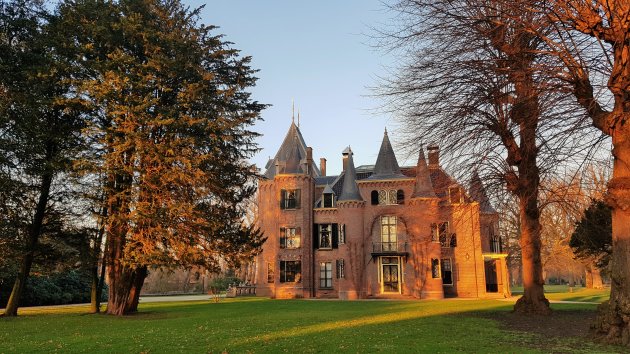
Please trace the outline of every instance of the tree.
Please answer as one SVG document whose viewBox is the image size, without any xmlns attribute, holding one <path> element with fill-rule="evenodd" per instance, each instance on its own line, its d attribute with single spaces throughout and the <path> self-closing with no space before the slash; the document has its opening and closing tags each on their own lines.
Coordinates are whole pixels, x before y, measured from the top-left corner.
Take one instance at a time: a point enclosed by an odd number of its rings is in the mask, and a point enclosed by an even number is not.
<svg viewBox="0 0 630 354">
<path fill-rule="evenodd" d="M 165 267 L 198 266 L 213 270 L 218 268 L 219 258 L 237 264 L 245 254 L 257 251 L 263 240 L 256 227 L 244 227 L 240 221 L 244 211 L 241 203 L 253 194 L 255 171 L 245 160 L 257 150 L 253 140 L 257 135 L 246 128 L 257 120 L 264 105 L 252 101 L 246 89 L 255 84 L 254 70 L 249 67 L 250 57 L 239 58 L 238 51 L 212 33 L 214 27 L 197 24 L 199 10 L 189 11 L 178 1 L 133 1 L 106 2 L 87 0 L 63 3 L 60 8 L 66 36 L 79 45 L 81 79 L 77 84 L 80 94 L 89 98 L 97 114 L 89 138 L 100 145 L 105 182 L 104 191 L 107 214 L 105 221 L 107 274 L 110 282 L 107 313 L 121 315 L 136 311 L 141 288 L 150 266 Z"/>
<path fill-rule="evenodd" d="M 612 138 L 613 175 L 608 184 L 607 203 L 612 209 L 611 299 L 600 307 L 596 330 L 611 342 L 630 345 L 630 263 L 630 123 L 630 60 L 630 46 L 629 33 L 630 3 L 626 0 L 612 0 L 602 1 L 576 0 L 564 1 L 556 0 L 547 2 L 532 2 L 532 9 L 545 14 L 554 26 L 554 31 L 541 31 L 534 26 L 528 26 L 538 37 L 546 42 L 548 55 L 557 59 L 565 67 L 557 73 L 569 84 L 576 101 L 582 106 L 592 120 L 592 124 L 604 134 Z"/>
<path fill-rule="evenodd" d="M 610 261 L 612 246 L 612 216 L 610 207 L 603 200 L 593 200 L 590 205 L 585 211 L 581 219 L 575 223 L 575 230 L 572 234 L 569 244 L 574 251 L 577 257 L 584 259 L 593 259 L 597 267 L 601 269 L 606 269 Z"/>
<path fill-rule="evenodd" d="M 70 87 L 67 79 L 70 75 L 69 67 L 56 53 L 57 44 L 50 32 L 49 23 L 54 19 L 37 0 L 15 0 L 0 3 L 0 133 L 0 165 L 2 184 L 1 197 L 3 213 L 2 222 L 2 237 L 12 239 L 12 245 L 20 247 L 20 267 L 4 315 L 16 317 L 20 300 L 36 254 L 40 238 L 55 220 L 64 220 L 53 217 L 53 212 L 63 196 L 54 194 L 53 187 L 61 183 L 55 179 L 70 169 L 72 158 L 81 145 L 79 137 L 83 122 L 81 116 L 83 109 L 81 103 L 67 98 Z"/>
<path fill-rule="evenodd" d="M 524 293 L 515 306 L 517 312 L 551 313 L 544 294 L 541 254 L 541 234 L 539 193 L 541 178 L 551 174 L 569 161 L 588 155 L 580 138 L 567 139 L 568 134 L 589 136 L 593 132 L 584 129 L 586 121 L 566 92 L 561 90 L 563 83 L 555 78 L 556 67 L 547 64 L 541 54 L 545 43 L 523 24 L 521 17 L 526 17 L 527 22 L 546 26 L 546 16 L 528 10 L 528 1 L 499 2 L 478 0 L 410 1 L 403 0 L 394 7 L 401 15 L 400 31 L 385 35 L 394 50 L 401 50 L 406 60 L 398 75 L 386 82 L 383 96 L 387 99 L 386 105 L 400 117 L 412 145 L 421 139 L 438 142 L 454 157 L 453 164 L 468 166 L 469 171 L 479 168 L 488 181 L 496 181 L 516 197 L 519 205 L 520 247 L 522 256 Z"/>
</svg>

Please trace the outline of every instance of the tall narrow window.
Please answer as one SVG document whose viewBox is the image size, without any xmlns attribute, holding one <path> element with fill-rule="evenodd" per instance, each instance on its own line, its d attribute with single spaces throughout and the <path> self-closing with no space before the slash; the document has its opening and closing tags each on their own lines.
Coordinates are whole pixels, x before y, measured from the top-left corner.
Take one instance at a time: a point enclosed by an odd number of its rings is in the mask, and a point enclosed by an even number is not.
<svg viewBox="0 0 630 354">
<path fill-rule="evenodd" d="M 399 190 L 397 191 L 396 204 L 404 204 L 404 192 L 403 190 Z"/>
<path fill-rule="evenodd" d="M 320 265 L 320 288 L 332 288 L 332 262 L 321 262 Z"/>
<path fill-rule="evenodd" d="M 344 259 L 340 259 L 336 261 L 337 277 L 338 278 L 345 278 L 345 263 Z"/>
<path fill-rule="evenodd" d="M 491 251 L 494 253 L 501 253 L 502 251 L 501 239 L 499 236 L 493 235 L 491 239 Z"/>
<path fill-rule="evenodd" d="M 448 222 L 438 223 L 438 233 L 439 241 L 441 245 L 441 247 L 449 247 L 449 226 Z"/>
<path fill-rule="evenodd" d="M 280 228 L 280 248 L 293 249 L 300 248 L 301 242 L 300 228 Z"/>
<path fill-rule="evenodd" d="M 295 189 L 287 190 L 283 189 L 281 192 L 281 200 L 280 205 L 281 209 L 289 210 L 294 209 L 298 209 L 300 204 L 300 189 Z"/>
<path fill-rule="evenodd" d="M 439 259 L 431 259 L 431 266 L 432 278 L 440 278 L 440 263 Z"/>
<path fill-rule="evenodd" d="M 381 216 L 381 251 L 397 251 L 397 220 L 396 216 Z"/>
<path fill-rule="evenodd" d="M 320 224 L 319 227 L 319 248 L 322 249 L 332 249 L 332 229 L 331 224 Z"/>
<path fill-rule="evenodd" d="M 450 202 L 454 204 L 463 202 L 462 201 L 462 196 L 461 189 L 458 187 L 450 187 L 449 190 Z"/>
<path fill-rule="evenodd" d="M 294 282 L 296 283 L 301 282 L 301 261 L 280 261 L 280 283 L 289 283 Z"/>
<path fill-rule="evenodd" d="M 453 285 L 452 270 L 451 258 L 447 259 L 442 259 L 441 262 L 441 276 L 443 281 L 443 285 Z"/>
<path fill-rule="evenodd" d="M 274 263 L 270 262 L 268 262 L 267 265 L 267 282 L 270 283 L 274 283 Z"/>
</svg>

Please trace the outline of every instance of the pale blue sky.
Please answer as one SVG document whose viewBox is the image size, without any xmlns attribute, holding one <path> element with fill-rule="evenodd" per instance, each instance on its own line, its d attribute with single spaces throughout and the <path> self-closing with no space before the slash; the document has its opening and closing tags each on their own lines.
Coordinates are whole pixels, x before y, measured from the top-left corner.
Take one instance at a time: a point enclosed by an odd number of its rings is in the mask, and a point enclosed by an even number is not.
<svg viewBox="0 0 630 354">
<path fill-rule="evenodd" d="M 397 141 L 392 118 L 372 110 L 380 104 L 377 99 L 368 96 L 372 92 L 367 88 L 376 85 L 376 77 L 385 73 L 384 67 L 391 65 L 393 59 L 369 46 L 371 27 L 387 22 L 390 15 L 379 0 L 314 1 L 188 0 L 192 8 L 207 3 L 202 13 L 202 23 L 220 26 L 217 33 L 225 34 L 225 39 L 234 43 L 233 47 L 253 57 L 252 66 L 260 70 L 258 85 L 252 91 L 254 100 L 274 105 L 263 112 L 264 121 L 259 122 L 253 129 L 264 135 L 257 141 L 263 150 L 251 161 L 263 168 L 269 156 L 274 156 L 291 123 L 291 101 L 295 98 L 296 118 L 299 109 L 301 117 L 300 128 L 307 144 L 313 148 L 315 161 L 324 156 L 328 161 L 328 174 L 338 174 L 341 169 L 341 152 L 348 144 L 353 148 L 356 165 L 373 164 L 377 156 L 385 125 L 389 128 L 391 139 L 395 147 Z"/>
</svg>

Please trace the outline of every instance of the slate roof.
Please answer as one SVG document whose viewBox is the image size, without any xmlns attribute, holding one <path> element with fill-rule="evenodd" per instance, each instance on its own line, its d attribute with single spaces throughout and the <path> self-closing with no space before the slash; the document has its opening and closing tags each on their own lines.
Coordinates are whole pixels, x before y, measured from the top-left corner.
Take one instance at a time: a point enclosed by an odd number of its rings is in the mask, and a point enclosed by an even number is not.
<svg viewBox="0 0 630 354">
<path fill-rule="evenodd" d="M 272 179 L 277 173 L 287 173 L 283 171 L 276 171 L 276 165 L 278 162 L 287 163 L 285 167 L 289 168 L 288 162 L 290 155 L 295 153 L 296 147 L 300 160 L 298 164 L 297 164 L 300 170 L 302 170 L 302 165 L 306 156 L 306 148 L 307 146 L 301 133 L 298 126 L 293 121 L 281 145 L 274 158 L 269 160 L 266 165 L 266 170 L 263 176 L 267 178 Z M 313 173 L 314 177 L 320 177 L 320 172 L 316 164 L 313 162 L 310 169 Z"/>
<path fill-rule="evenodd" d="M 381 180 L 407 178 L 402 173 L 397 161 L 386 130 L 385 130 L 383 139 L 376 162 L 373 173 L 369 178 L 370 179 Z"/>
<path fill-rule="evenodd" d="M 470 188 L 469 190 L 471 198 L 479 203 L 480 207 L 480 211 L 483 213 L 498 213 L 492 206 L 486 192 L 482 182 L 477 172 L 478 171 L 474 171 L 471 180 Z"/>
<path fill-rule="evenodd" d="M 356 182 L 356 172 L 353 160 L 353 155 L 352 151 L 348 147 L 348 158 L 346 170 L 344 174 L 344 180 L 342 186 L 342 192 L 337 201 L 347 201 L 354 200 L 361 201 L 363 200 L 360 194 L 359 189 Z"/>
</svg>

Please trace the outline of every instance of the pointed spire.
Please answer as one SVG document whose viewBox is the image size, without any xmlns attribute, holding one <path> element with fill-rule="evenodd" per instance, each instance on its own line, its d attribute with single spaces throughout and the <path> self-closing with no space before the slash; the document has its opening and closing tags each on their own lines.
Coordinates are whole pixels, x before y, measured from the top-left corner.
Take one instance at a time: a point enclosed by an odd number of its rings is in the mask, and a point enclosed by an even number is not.
<svg viewBox="0 0 630 354">
<path fill-rule="evenodd" d="M 384 135 L 372 176 L 368 179 L 390 179 L 405 178 L 401 171 L 396 159 L 393 149 L 390 142 L 386 128 L 385 129 Z"/>
<path fill-rule="evenodd" d="M 472 176 L 470 186 L 470 194 L 471 198 L 479 203 L 480 207 L 480 211 L 483 213 L 498 213 L 492 206 L 486 192 L 482 182 L 478 174 L 477 170 L 474 170 Z"/>
<path fill-rule="evenodd" d="M 298 108 L 298 113 L 297 117 L 298 119 L 298 123 L 297 125 L 299 129 L 300 126 L 300 112 Z"/>
<path fill-rule="evenodd" d="M 425 158 L 423 150 L 423 146 L 421 145 L 419 153 L 418 163 L 416 169 L 416 178 L 414 191 L 411 198 L 431 198 L 436 197 L 432 183 L 430 178 L 430 174 Z"/>
<path fill-rule="evenodd" d="M 295 140 L 293 146 L 292 146 L 286 161 L 286 166 L 283 173 L 288 174 L 296 174 L 303 173 L 302 168 L 300 165 L 301 155 L 299 149 L 299 145 L 297 141 L 297 136 L 295 136 L 294 139 Z"/>
<path fill-rule="evenodd" d="M 294 125 L 295 121 L 295 108 L 294 99 L 292 99 L 292 122 Z"/>
<path fill-rule="evenodd" d="M 353 160 L 353 154 L 349 146 L 348 149 L 348 160 L 343 183 L 342 188 L 342 192 L 338 200 L 339 202 L 344 201 L 363 201 L 358 188 L 356 181 L 356 172 Z"/>
</svg>

